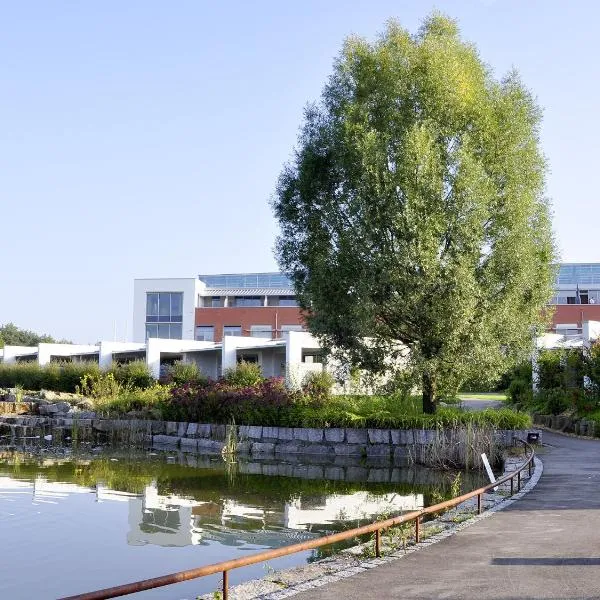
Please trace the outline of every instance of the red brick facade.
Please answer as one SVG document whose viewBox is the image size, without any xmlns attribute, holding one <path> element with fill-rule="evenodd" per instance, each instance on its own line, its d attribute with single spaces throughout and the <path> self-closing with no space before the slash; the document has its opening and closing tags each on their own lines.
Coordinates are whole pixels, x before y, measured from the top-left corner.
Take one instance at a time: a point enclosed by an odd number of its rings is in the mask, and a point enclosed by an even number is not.
<svg viewBox="0 0 600 600">
<path fill-rule="evenodd" d="M 250 336 L 251 326 L 263 325 L 272 327 L 273 334 L 279 337 L 283 325 L 303 325 L 302 316 L 298 307 L 224 307 L 216 308 L 208 307 L 195 309 L 195 326 L 214 326 L 214 341 L 219 342 L 223 339 L 223 326 L 241 326 L 243 336 Z"/>
<path fill-rule="evenodd" d="M 576 324 L 581 329 L 583 321 L 600 321 L 600 304 L 562 304 L 553 306 L 554 310 L 552 321 L 552 329 L 558 324 Z"/>
</svg>

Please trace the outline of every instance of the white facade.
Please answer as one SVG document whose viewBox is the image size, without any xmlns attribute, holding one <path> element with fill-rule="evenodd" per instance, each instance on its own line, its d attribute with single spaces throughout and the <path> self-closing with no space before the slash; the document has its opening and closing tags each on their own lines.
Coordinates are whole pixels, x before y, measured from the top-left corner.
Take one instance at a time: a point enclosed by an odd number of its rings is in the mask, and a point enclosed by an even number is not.
<svg viewBox="0 0 600 600">
<path fill-rule="evenodd" d="M 162 292 L 183 293 L 182 325 L 182 340 L 194 340 L 195 328 L 195 311 L 198 296 L 205 286 L 198 278 L 151 278 L 153 279 L 134 279 L 133 335 L 133 342 L 144 342 L 146 338 L 146 311 L 147 293 Z"/>
</svg>

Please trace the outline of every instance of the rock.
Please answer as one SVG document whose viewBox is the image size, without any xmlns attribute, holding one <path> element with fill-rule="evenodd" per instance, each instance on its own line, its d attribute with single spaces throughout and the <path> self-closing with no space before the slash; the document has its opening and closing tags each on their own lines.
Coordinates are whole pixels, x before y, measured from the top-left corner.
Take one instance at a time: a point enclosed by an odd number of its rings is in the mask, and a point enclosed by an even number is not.
<svg viewBox="0 0 600 600">
<path fill-rule="evenodd" d="M 82 410 L 89 410 L 87 411 L 93 410 L 94 406 L 94 403 L 89 399 L 85 398 L 76 403 L 76 407 Z"/>
<path fill-rule="evenodd" d="M 71 409 L 71 405 L 67 402 L 58 402 L 52 405 L 56 408 L 56 412 L 62 413 L 66 413 Z"/>
</svg>

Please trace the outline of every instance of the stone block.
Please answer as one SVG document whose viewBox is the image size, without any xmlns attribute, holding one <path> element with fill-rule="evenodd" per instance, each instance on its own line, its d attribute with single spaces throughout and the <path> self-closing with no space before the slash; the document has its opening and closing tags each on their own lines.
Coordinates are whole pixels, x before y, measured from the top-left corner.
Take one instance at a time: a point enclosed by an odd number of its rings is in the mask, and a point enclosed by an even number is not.
<svg viewBox="0 0 600 600">
<path fill-rule="evenodd" d="M 382 468 L 373 468 L 369 469 L 368 476 L 368 482 L 375 483 L 388 483 L 390 480 L 390 470 Z"/>
<path fill-rule="evenodd" d="M 236 453 L 240 455 L 247 455 L 251 453 L 252 443 L 253 442 L 247 441 L 241 441 L 236 444 Z"/>
<path fill-rule="evenodd" d="M 304 479 L 308 479 L 309 478 L 308 471 L 308 466 L 303 464 L 299 464 L 301 465 L 295 465 L 293 471 L 293 477 Z"/>
<path fill-rule="evenodd" d="M 317 465 L 308 465 L 307 474 L 307 479 L 318 480 L 322 480 L 324 477 L 324 467 Z"/>
<path fill-rule="evenodd" d="M 168 435 L 176 435 L 178 430 L 178 425 L 180 425 L 176 422 L 174 422 L 169 421 L 165 423 L 165 433 Z"/>
<path fill-rule="evenodd" d="M 410 459 L 409 448 L 406 446 L 401 446 L 394 448 L 393 459 L 395 464 L 405 464 Z"/>
<path fill-rule="evenodd" d="M 256 475 L 262 474 L 262 469 L 263 465 L 259 462 L 240 462 L 239 465 L 239 469 L 241 473 Z"/>
<path fill-rule="evenodd" d="M 178 447 L 180 442 L 180 438 L 176 436 L 166 435 L 156 435 L 152 437 L 152 442 L 154 446 L 165 446 L 174 448 Z"/>
<path fill-rule="evenodd" d="M 342 428 L 325 428 L 324 431 L 324 435 L 325 441 L 329 442 L 333 442 L 340 443 L 344 441 L 345 437 L 345 430 Z"/>
<path fill-rule="evenodd" d="M 280 471 L 279 466 L 278 464 L 266 463 L 262 465 L 262 474 L 268 476 L 279 476 L 281 475 Z"/>
<path fill-rule="evenodd" d="M 374 444 L 366 447 L 367 457 L 372 458 L 372 457 L 383 458 L 390 458 L 391 448 L 389 444 Z"/>
<path fill-rule="evenodd" d="M 189 438 L 195 438 L 197 437 L 198 429 L 198 424 L 196 423 L 189 423 L 186 430 L 185 436 Z"/>
<path fill-rule="evenodd" d="M 431 443 L 434 439 L 436 434 L 436 430 L 417 429 L 413 430 L 414 439 L 414 443 L 424 445 L 422 444 L 427 444 Z"/>
<path fill-rule="evenodd" d="M 392 444 L 396 446 L 412 445 L 414 442 L 414 436 L 412 428 L 411 430 L 391 430 L 390 432 Z"/>
<path fill-rule="evenodd" d="M 368 429 L 368 439 L 371 444 L 390 444 L 390 430 L 386 429 Z"/>
<path fill-rule="evenodd" d="M 366 446 L 359 444 L 341 444 L 334 446 L 334 454 L 342 456 L 366 456 Z"/>
<path fill-rule="evenodd" d="M 198 452 L 204 454 L 221 454 L 224 446 L 223 442 L 207 439 L 197 439 L 198 447 Z"/>
<path fill-rule="evenodd" d="M 328 480 L 339 481 L 345 481 L 345 471 L 343 467 L 337 466 L 327 466 L 324 470 L 324 478 Z"/>
<path fill-rule="evenodd" d="M 184 437 L 186 434 L 188 426 L 188 422 L 179 422 L 178 424 L 177 435 L 180 437 Z"/>
<path fill-rule="evenodd" d="M 198 439 L 193 438 L 182 437 L 180 443 L 182 451 L 191 452 L 196 452 L 198 449 Z"/>
<path fill-rule="evenodd" d="M 247 439 L 254 439 L 258 440 L 262 439 L 262 426 L 240 426 L 239 433 L 240 437 Z"/>
<path fill-rule="evenodd" d="M 360 429 L 346 428 L 346 439 L 349 444 L 362 444 L 366 445 L 368 441 L 368 435 L 366 429 Z"/>
<path fill-rule="evenodd" d="M 226 425 L 217 424 L 213 424 L 211 427 L 211 439 L 213 440 L 224 441 L 226 438 Z"/>
<path fill-rule="evenodd" d="M 307 455 L 312 455 L 327 456 L 334 455 L 334 451 L 333 446 L 322 444 L 308 444 L 303 449 L 303 453 Z"/>
<path fill-rule="evenodd" d="M 301 444 L 293 442 L 289 443 L 279 443 L 275 445 L 275 454 L 297 454 L 303 452 L 304 448 Z"/>
<path fill-rule="evenodd" d="M 165 434 L 166 432 L 166 423 L 163 421 L 151 421 L 151 432 L 154 434 Z"/>
<path fill-rule="evenodd" d="M 274 453 L 275 449 L 275 444 L 267 442 L 254 442 L 251 449 L 251 454 L 254 455 L 261 454 Z"/>
<path fill-rule="evenodd" d="M 279 439 L 278 436 L 278 427 L 269 427 L 263 426 L 262 435 L 262 439 Z"/>
<path fill-rule="evenodd" d="M 294 438 L 294 430 L 293 428 L 285 427 L 279 427 L 278 430 L 278 439 L 281 440 L 287 441 L 295 439 Z"/>
<path fill-rule="evenodd" d="M 211 425 L 209 424 L 198 424 L 197 429 L 197 437 L 202 438 L 210 438 L 211 434 Z"/>
<path fill-rule="evenodd" d="M 353 482 L 366 482 L 368 478 L 368 474 L 369 470 L 367 468 L 358 466 L 349 466 L 346 470 L 346 480 Z"/>
</svg>

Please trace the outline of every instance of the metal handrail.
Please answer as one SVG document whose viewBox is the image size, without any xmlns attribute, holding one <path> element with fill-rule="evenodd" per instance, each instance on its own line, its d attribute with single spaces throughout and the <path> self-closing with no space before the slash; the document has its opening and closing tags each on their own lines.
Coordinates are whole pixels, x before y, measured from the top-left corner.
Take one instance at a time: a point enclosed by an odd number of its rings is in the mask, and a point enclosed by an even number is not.
<svg viewBox="0 0 600 600">
<path fill-rule="evenodd" d="M 423 516 L 452 508 L 476 496 L 478 513 L 482 513 L 482 494 L 510 480 L 511 495 L 514 495 L 514 479 L 517 478 L 517 491 L 521 489 L 521 472 L 527 468 L 531 477 L 535 452 L 531 445 L 523 440 L 518 440 L 531 452 L 519 468 L 507 474 L 490 484 L 454 498 L 417 511 L 413 511 L 399 516 L 338 533 L 295 544 L 257 553 L 241 558 L 234 559 L 144 580 L 86 593 L 62 598 L 59 600 L 104 600 L 169 585 L 222 572 L 223 582 L 223 600 L 228 600 L 228 574 L 230 570 L 247 566 L 303 551 L 314 549 L 369 533 L 375 533 L 375 554 L 378 558 L 381 553 L 381 531 L 400 524 L 415 521 L 415 544 L 420 542 L 420 521 Z"/>
</svg>

